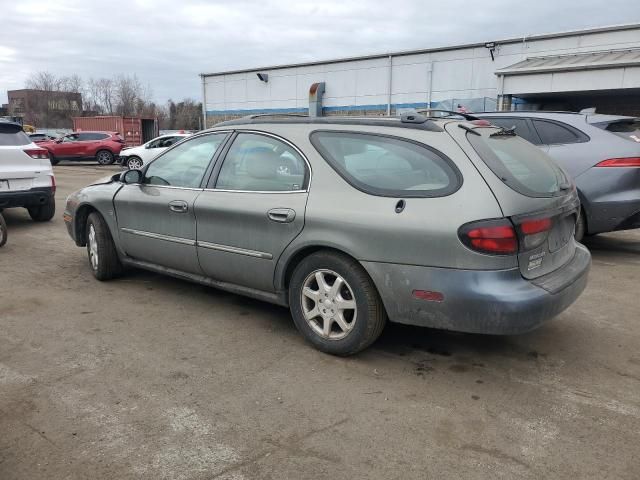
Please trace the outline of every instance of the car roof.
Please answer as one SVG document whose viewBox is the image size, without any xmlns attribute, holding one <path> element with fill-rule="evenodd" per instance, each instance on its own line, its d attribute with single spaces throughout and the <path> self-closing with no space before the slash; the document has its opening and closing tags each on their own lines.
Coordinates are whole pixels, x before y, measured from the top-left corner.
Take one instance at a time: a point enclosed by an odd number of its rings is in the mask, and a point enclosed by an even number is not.
<svg viewBox="0 0 640 480">
<path fill-rule="evenodd" d="M 633 120 L 635 117 L 627 116 L 589 113 L 585 113 L 562 111 L 518 110 L 520 111 L 506 111 L 484 112 L 473 113 L 480 117 L 533 117 L 554 119 L 558 119 L 558 120 L 569 117 L 576 118 L 583 118 L 588 124 L 614 121 L 619 120 Z"/>
</svg>

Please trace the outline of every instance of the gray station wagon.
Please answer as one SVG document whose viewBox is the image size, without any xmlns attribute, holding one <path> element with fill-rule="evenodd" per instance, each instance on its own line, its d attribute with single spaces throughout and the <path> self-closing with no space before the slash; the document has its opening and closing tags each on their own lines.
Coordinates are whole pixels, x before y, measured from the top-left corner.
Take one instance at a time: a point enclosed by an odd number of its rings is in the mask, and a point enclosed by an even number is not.
<svg viewBox="0 0 640 480">
<path fill-rule="evenodd" d="M 64 217 L 70 234 L 78 246 L 86 245 L 91 269 L 98 280 L 115 278 L 126 267 L 138 267 L 205 284 L 289 307 L 295 324 L 305 338 L 322 351 L 340 355 L 354 354 L 368 346 L 380 335 L 386 321 L 475 333 L 510 334 L 529 331 L 569 307 L 586 286 L 591 254 L 572 237 L 580 208 L 576 188 L 565 173 L 540 150 L 507 130 L 478 122 L 427 118 L 417 113 L 396 117 L 372 118 L 255 116 L 227 122 L 195 135 L 168 150 L 140 170 L 129 170 L 76 192 L 68 198 Z"/>
</svg>

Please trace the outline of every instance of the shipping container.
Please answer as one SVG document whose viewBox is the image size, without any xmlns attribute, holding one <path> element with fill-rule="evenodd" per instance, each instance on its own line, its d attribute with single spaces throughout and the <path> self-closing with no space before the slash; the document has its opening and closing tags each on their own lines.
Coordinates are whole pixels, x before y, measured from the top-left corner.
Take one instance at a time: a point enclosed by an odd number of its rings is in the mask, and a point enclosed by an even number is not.
<svg viewBox="0 0 640 480">
<path fill-rule="evenodd" d="M 135 146 L 143 144 L 159 135 L 158 118 L 125 117 L 119 116 L 96 116 L 94 117 L 73 117 L 73 123 L 74 131 L 102 131 L 117 132 L 121 134 L 125 141 L 127 146 Z"/>
</svg>

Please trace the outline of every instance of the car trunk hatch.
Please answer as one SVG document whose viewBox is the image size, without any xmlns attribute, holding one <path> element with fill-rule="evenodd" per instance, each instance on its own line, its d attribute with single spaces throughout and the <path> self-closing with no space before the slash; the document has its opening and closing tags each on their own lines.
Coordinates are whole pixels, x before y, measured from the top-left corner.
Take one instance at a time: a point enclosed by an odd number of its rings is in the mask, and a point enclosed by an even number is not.
<svg viewBox="0 0 640 480">
<path fill-rule="evenodd" d="M 573 259 L 576 247 L 574 231 L 580 208 L 579 199 L 575 187 L 569 178 L 556 163 L 541 150 L 508 130 L 485 125 L 449 124 L 447 129 L 467 152 L 491 189 L 505 217 L 513 223 L 518 239 L 518 263 L 523 278 L 532 279 L 551 273 Z"/>
</svg>

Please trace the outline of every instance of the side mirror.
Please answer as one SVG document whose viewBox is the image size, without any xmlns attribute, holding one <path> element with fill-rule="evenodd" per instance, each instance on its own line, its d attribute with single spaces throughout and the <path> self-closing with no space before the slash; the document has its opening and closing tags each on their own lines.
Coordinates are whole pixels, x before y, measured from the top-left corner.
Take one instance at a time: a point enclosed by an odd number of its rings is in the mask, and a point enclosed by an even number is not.
<svg viewBox="0 0 640 480">
<path fill-rule="evenodd" d="M 59 143 L 58 144 L 63 142 L 63 139 L 57 139 L 56 138 L 55 143 Z"/>
<path fill-rule="evenodd" d="M 143 174 L 141 170 L 132 169 L 123 172 L 119 174 L 119 181 L 124 184 L 138 184 L 142 183 L 143 178 Z"/>
<path fill-rule="evenodd" d="M 144 147 L 145 149 L 149 149 L 151 148 L 151 144 L 146 144 Z"/>
</svg>

